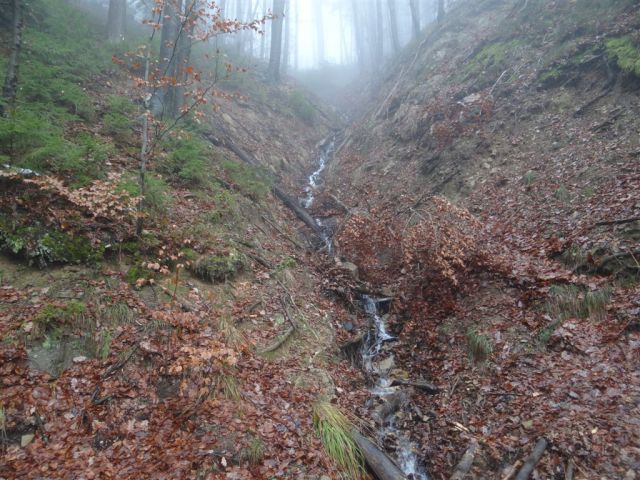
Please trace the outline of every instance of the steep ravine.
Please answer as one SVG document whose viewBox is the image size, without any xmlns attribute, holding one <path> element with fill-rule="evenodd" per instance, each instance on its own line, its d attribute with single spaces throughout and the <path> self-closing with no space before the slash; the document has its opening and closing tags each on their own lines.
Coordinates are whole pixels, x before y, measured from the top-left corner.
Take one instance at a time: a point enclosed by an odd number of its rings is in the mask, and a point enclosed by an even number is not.
<svg viewBox="0 0 640 480">
<path fill-rule="evenodd" d="M 390 448 L 395 461 L 407 478 L 414 480 L 428 480 L 429 477 L 417 454 L 417 449 L 410 439 L 409 435 L 398 426 L 397 418 L 407 406 L 407 395 L 403 386 L 395 383 L 391 372 L 395 366 L 393 349 L 397 338 L 388 333 L 382 310 L 388 310 L 393 298 L 377 298 L 362 292 L 359 296 L 359 305 L 366 315 L 368 322 L 359 344 L 357 363 L 370 383 L 370 391 L 371 397 L 367 403 L 375 407 L 371 412 L 377 423 L 376 440 L 382 449 Z M 304 189 L 306 196 L 300 203 L 307 210 L 313 206 L 316 196 L 322 188 L 323 183 L 322 174 L 333 158 L 337 140 L 342 136 L 335 133 L 320 143 L 315 170 L 308 176 L 308 184 Z M 332 234 L 329 227 L 325 226 L 320 218 L 315 219 L 320 229 L 320 235 L 325 245 L 324 251 L 330 258 L 340 252 L 334 252 Z M 334 258 L 335 263 L 343 263 L 340 259 Z"/>
</svg>

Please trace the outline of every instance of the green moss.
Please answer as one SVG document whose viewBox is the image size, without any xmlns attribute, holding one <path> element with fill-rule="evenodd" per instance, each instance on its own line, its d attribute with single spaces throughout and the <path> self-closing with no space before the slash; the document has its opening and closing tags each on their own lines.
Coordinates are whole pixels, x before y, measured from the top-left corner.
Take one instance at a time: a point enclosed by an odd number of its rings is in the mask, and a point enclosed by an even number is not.
<svg viewBox="0 0 640 480">
<path fill-rule="evenodd" d="M 276 267 L 276 271 L 278 272 L 286 270 L 294 269 L 297 265 L 296 259 L 292 257 L 286 255 Z"/>
<path fill-rule="evenodd" d="M 316 117 L 316 112 L 312 104 L 310 103 L 302 92 L 296 90 L 290 94 L 289 99 L 289 104 L 296 115 L 305 122 L 310 125 L 314 124 Z"/>
<path fill-rule="evenodd" d="M 77 264 L 84 263 L 94 263 L 102 259 L 104 255 L 104 247 L 100 247 L 94 248 L 89 240 L 83 237 L 75 236 L 60 232 L 52 232 L 44 235 L 44 237 L 40 240 L 39 245 L 42 250 L 46 251 L 46 255 L 49 261 L 57 263 L 73 263 Z"/>
<path fill-rule="evenodd" d="M 519 39 L 503 42 L 495 42 L 488 45 L 481 50 L 470 60 L 465 69 L 465 81 L 475 77 L 493 77 L 500 74 L 507 66 L 508 61 L 514 54 L 517 54 L 517 50 L 525 45 L 524 41 Z"/>
<path fill-rule="evenodd" d="M 235 250 L 230 250 L 228 253 L 215 256 L 206 256 L 199 259 L 192 265 L 191 269 L 193 273 L 204 280 L 212 282 L 219 282 L 228 280 L 233 278 L 245 268 L 247 262 L 245 256 Z"/>
<path fill-rule="evenodd" d="M 192 262 L 194 262 L 198 259 L 199 255 L 196 251 L 190 248 L 184 248 L 180 250 L 180 252 L 185 260 Z"/>
<path fill-rule="evenodd" d="M 630 36 L 611 39 L 606 42 L 606 50 L 609 57 L 616 60 L 618 66 L 625 72 L 640 77 L 640 48 L 638 47 Z"/>
<path fill-rule="evenodd" d="M 136 285 L 138 280 L 141 279 L 148 280 L 152 278 L 153 274 L 151 271 L 145 268 L 140 264 L 136 264 L 128 269 L 125 275 L 125 281 L 134 287 Z"/>
<path fill-rule="evenodd" d="M 38 224 L 27 226 L 20 226 L 12 223 L 6 215 L 0 215 L 0 249 L 17 256 L 27 259 L 30 264 L 36 263 L 41 267 L 45 267 L 49 264 L 62 263 L 80 264 L 85 263 L 95 263 L 103 259 L 105 250 L 103 246 L 93 246 L 87 238 L 48 228 Z"/>
<path fill-rule="evenodd" d="M 200 187 L 207 186 L 210 182 L 211 165 L 215 158 L 215 154 L 211 147 L 211 144 L 203 140 L 197 135 L 184 130 L 180 130 L 164 141 L 161 146 L 162 152 L 158 166 L 158 170 L 166 175 L 174 182 L 193 187 Z"/>
<path fill-rule="evenodd" d="M 36 338 L 40 337 L 53 330 L 57 332 L 57 327 L 65 323 L 81 318 L 86 313 L 86 306 L 83 302 L 71 301 L 67 305 L 61 306 L 50 304 L 45 305 L 32 319 L 33 324 L 33 328 L 31 332 L 31 337 Z"/>
<path fill-rule="evenodd" d="M 161 215 L 165 213 L 170 201 L 167 192 L 169 188 L 167 184 L 161 176 L 148 172 L 146 176 L 146 190 L 145 203 L 152 214 Z M 137 175 L 130 174 L 122 178 L 118 186 L 118 191 L 123 191 L 134 197 L 140 196 L 140 190 Z"/>
<path fill-rule="evenodd" d="M 271 176 L 265 171 L 229 160 L 223 160 L 220 164 L 226 175 L 242 192 L 256 200 L 263 200 L 270 193 L 272 181 Z"/>
</svg>

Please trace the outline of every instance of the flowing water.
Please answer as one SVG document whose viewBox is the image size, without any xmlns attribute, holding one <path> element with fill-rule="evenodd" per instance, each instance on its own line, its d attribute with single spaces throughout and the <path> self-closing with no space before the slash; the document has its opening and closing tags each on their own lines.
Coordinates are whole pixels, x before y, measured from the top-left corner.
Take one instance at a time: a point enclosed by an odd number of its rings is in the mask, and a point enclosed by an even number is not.
<svg viewBox="0 0 640 480">
<path fill-rule="evenodd" d="M 335 143 L 336 137 L 332 136 L 324 141 L 319 151 L 317 162 L 317 168 L 308 178 L 308 183 L 305 189 L 306 197 L 303 202 L 304 208 L 308 209 L 312 206 L 315 199 L 315 192 L 319 185 L 322 174 L 335 151 Z M 330 255 L 333 253 L 333 243 L 330 235 L 320 219 L 315 218 L 316 223 L 322 229 L 321 237 L 326 247 L 327 251 Z"/>
<path fill-rule="evenodd" d="M 379 301 L 363 294 L 362 299 L 363 306 L 370 320 L 371 327 L 364 339 L 361 352 L 363 369 L 375 380 L 370 393 L 384 402 L 394 396 L 401 395 L 398 387 L 392 387 L 392 379 L 389 375 L 394 363 L 393 356 L 385 344 L 396 340 L 394 336 L 388 333 L 386 324 L 378 309 Z M 378 432 L 378 441 L 382 444 L 393 442 L 396 447 L 396 462 L 408 479 L 415 480 L 429 480 L 428 476 L 422 467 L 415 452 L 415 447 L 406 435 L 396 427 L 397 415 L 394 411 L 386 415 Z M 321 183 L 321 176 L 335 152 L 335 135 L 323 142 L 318 155 L 316 170 L 308 178 L 308 184 L 305 190 L 306 196 L 302 203 L 304 207 L 308 209 L 313 205 L 316 190 Z M 323 229 L 322 238 L 329 254 L 332 254 L 333 247 L 331 238 L 321 220 L 316 218 L 316 223 Z"/>
<path fill-rule="evenodd" d="M 393 387 L 390 372 L 393 367 L 393 354 L 384 347 L 386 343 L 395 341 L 395 337 L 389 334 L 384 320 L 378 309 L 379 301 L 363 294 L 362 303 L 371 323 L 371 328 L 364 338 L 361 352 L 363 369 L 374 379 L 374 384 L 371 390 L 372 394 L 385 402 L 400 394 L 399 387 Z M 389 439 L 396 444 L 396 460 L 400 468 L 409 479 L 416 480 L 429 480 L 428 476 L 420 464 L 414 446 L 410 440 L 396 425 L 396 410 L 392 408 L 392 412 L 381 419 L 382 425 L 378 432 L 378 439 L 380 444 L 387 444 Z"/>
</svg>

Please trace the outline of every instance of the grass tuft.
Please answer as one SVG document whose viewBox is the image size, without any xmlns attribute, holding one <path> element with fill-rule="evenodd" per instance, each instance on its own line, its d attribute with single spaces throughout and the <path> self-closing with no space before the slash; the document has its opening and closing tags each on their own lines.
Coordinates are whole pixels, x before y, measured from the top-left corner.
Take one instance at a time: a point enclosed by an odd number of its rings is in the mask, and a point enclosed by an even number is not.
<svg viewBox="0 0 640 480">
<path fill-rule="evenodd" d="M 359 479 L 365 477 L 364 459 L 362 453 L 355 442 L 351 434 L 354 425 L 337 407 L 326 400 L 318 400 L 313 407 L 313 426 L 320 438 L 327 453 L 350 479 Z"/>
<path fill-rule="evenodd" d="M 241 461 L 247 462 L 251 465 L 256 465 L 260 463 L 264 457 L 265 449 L 265 443 L 261 438 L 257 437 L 253 437 L 250 443 L 246 448 L 242 450 L 241 455 Z"/>
<path fill-rule="evenodd" d="M 477 328 L 473 326 L 468 329 L 466 336 L 469 348 L 469 353 L 471 358 L 474 363 L 481 363 L 488 360 L 493 350 L 493 347 L 488 336 L 478 333 Z"/>
<path fill-rule="evenodd" d="M 224 372 L 221 372 L 215 376 L 214 383 L 215 387 L 213 391 L 213 396 L 220 394 L 223 398 L 237 402 L 240 401 L 242 396 L 239 384 L 236 378 L 229 374 Z"/>
<path fill-rule="evenodd" d="M 555 285 L 550 288 L 550 293 L 549 298 L 546 304 L 546 311 L 554 320 L 561 321 L 571 318 L 591 318 L 597 320 L 603 319 L 606 314 L 606 307 L 609 302 L 611 295 L 611 288 L 607 287 L 600 290 L 592 291 L 587 291 L 575 285 Z"/>
</svg>

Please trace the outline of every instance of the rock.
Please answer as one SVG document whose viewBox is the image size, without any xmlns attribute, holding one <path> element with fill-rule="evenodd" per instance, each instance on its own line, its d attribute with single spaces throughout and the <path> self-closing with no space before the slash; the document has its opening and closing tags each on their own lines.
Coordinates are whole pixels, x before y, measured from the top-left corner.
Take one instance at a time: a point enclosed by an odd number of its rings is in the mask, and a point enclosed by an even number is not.
<svg viewBox="0 0 640 480">
<path fill-rule="evenodd" d="M 631 469 L 629 469 L 626 473 L 624 479 L 625 480 L 634 480 L 637 478 L 636 475 L 635 471 Z"/>
<path fill-rule="evenodd" d="M 409 373 L 403 369 L 395 368 L 390 372 L 390 376 L 395 379 L 407 380 L 409 377 Z"/>
<path fill-rule="evenodd" d="M 387 372 L 394 368 L 395 364 L 394 356 L 390 356 L 382 360 L 377 364 L 378 368 L 381 372 Z"/>
<path fill-rule="evenodd" d="M 343 262 L 340 264 L 340 268 L 341 268 L 348 271 L 353 278 L 358 278 L 358 267 L 354 264 L 350 262 Z"/>
<path fill-rule="evenodd" d="M 344 331 L 351 332 L 354 330 L 354 324 L 350 321 L 348 321 L 343 324 Z"/>
<path fill-rule="evenodd" d="M 395 296 L 393 292 L 389 287 L 385 286 L 381 289 L 380 293 L 385 297 L 392 298 Z"/>
<path fill-rule="evenodd" d="M 30 444 L 33 440 L 35 436 L 33 433 L 29 433 L 31 434 L 26 434 L 22 435 L 21 440 L 21 447 L 23 447 L 23 448 Z"/>
<path fill-rule="evenodd" d="M 88 360 L 86 356 L 77 356 L 73 358 L 73 362 L 76 363 L 82 363 Z"/>
</svg>

